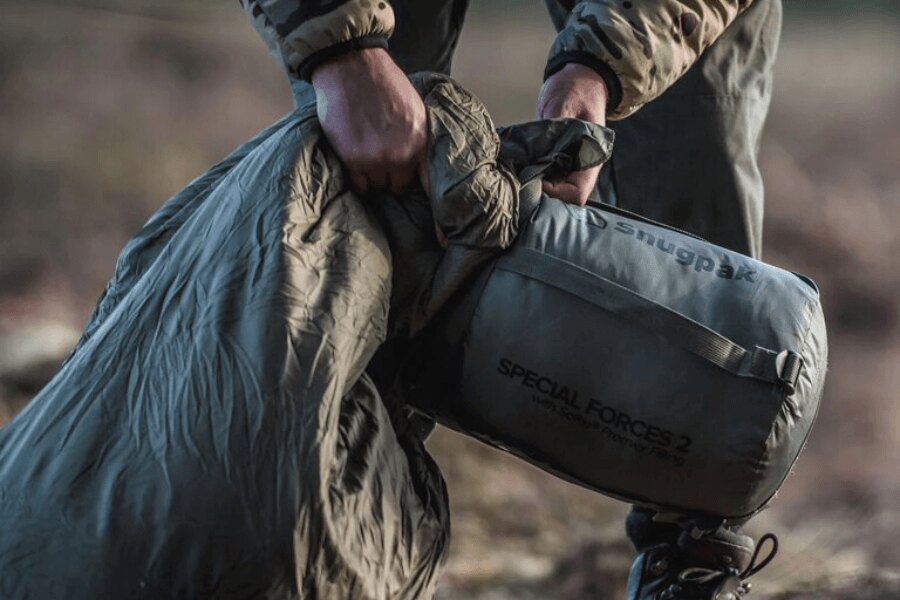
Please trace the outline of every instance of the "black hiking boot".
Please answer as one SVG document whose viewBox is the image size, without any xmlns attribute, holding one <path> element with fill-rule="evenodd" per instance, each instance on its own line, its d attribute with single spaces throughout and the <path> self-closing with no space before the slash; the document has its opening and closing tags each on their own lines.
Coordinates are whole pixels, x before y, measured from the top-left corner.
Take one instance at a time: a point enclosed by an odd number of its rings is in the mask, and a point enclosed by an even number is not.
<svg viewBox="0 0 900 600">
<path fill-rule="evenodd" d="M 771 534 L 763 535 L 757 547 L 750 537 L 720 527 L 713 532 L 692 536 L 688 531 L 680 530 L 674 535 L 671 529 L 667 532 L 670 537 L 669 541 L 660 541 L 658 534 L 651 544 L 641 547 L 631 569 L 626 596 L 627 600 L 741 600 L 749 594 L 751 585 L 747 580 L 771 561 L 777 551 L 777 538 Z M 756 565 L 760 550 L 767 540 L 771 542 L 771 549 L 765 559 Z"/>
</svg>

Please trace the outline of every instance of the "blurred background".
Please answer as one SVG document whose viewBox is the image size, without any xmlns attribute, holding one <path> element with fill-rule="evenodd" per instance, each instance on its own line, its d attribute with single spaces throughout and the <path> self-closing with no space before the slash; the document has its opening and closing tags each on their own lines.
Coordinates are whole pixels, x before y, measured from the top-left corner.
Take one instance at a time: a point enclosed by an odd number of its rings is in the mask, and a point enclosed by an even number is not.
<svg viewBox="0 0 900 600">
<path fill-rule="evenodd" d="M 111 273 L 119 250 L 163 201 L 244 140 L 292 108 L 286 83 L 234 0 L 31 0 L 26 3 L 0 0 L 0 425 L 9 420 L 50 377 L 74 340 Z M 776 532 L 782 539 L 782 555 L 755 581 L 756 598 L 900 598 L 900 248 L 900 4 L 894 1 L 787 2 L 773 104 L 760 156 L 767 189 L 764 259 L 814 277 L 821 288 L 830 329 L 831 365 L 823 408 L 808 447 L 772 507 L 750 523 L 753 533 Z M 621 597 L 631 556 L 623 531 L 625 505 L 556 480 L 519 461 L 442 429 L 428 442 L 448 481 L 453 511 L 453 544 L 439 599 L 568 599 Z M 498 124 L 530 119 L 553 30 L 539 0 L 475 0 L 457 56 L 454 75 L 486 103 Z"/>
</svg>

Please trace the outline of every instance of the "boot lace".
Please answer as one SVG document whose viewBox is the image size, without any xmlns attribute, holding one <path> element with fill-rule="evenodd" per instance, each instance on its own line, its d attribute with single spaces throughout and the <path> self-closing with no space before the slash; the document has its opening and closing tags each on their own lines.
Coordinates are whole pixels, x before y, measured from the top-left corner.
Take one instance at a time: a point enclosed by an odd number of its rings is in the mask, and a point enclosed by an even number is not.
<svg viewBox="0 0 900 600">
<path fill-rule="evenodd" d="M 678 582 L 669 586 L 659 594 L 658 600 L 674 600 L 687 588 L 701 589 L 701 587 L 712 587 L 712 583 L 720 583 L 727 578 L 737 578 L 739 583 L 729 596 L 712 600 L 738 600 L 748 595 L 752 587 L 748 579 L 771 563 L 778 551 L 778 539 L 775 534 L 767 533 L 760 538 L 749 563 L 746 569 L 739 571 L 734 568 L 713 569 L 702 567 L 690 567 L 680 572 L 677 578 Z M 771 542 L 768 554 L 757 563 L 766 541 Z"/>
</svg>

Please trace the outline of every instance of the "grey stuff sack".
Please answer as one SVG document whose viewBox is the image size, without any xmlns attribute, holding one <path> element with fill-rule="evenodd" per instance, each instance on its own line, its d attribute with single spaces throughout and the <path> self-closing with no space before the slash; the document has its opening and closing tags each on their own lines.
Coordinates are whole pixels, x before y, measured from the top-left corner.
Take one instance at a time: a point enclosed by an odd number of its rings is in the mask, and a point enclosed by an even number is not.
<svg viewBox="0 0 900 600">
<path fill-rule="evenodd" d="M 402 379 L 406 394 L 416 409 L 448 426 L 510 452 L 558 476 L 607 495 L 660 510 L 730 519 L 751 515 L 766 505 L 788 474 L 812 427 L 821 399 L 827 360 L 826 332 L 817 288 L 811 280 L 607 205 L 571 206 L 541 194 L 538 179 L 521 189 L 521 233 L 511 250 L 495 261 L 468 292 L 422 336 Z"/>
</svg>

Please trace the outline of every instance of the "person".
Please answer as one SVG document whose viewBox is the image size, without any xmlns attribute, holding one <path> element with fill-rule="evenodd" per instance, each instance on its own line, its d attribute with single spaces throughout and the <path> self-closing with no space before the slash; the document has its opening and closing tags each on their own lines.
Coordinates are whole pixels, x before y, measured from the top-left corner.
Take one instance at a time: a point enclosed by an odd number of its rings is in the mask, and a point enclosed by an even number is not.
<svg viewBox="0 0 900 600">
<path fill-rule="evenodd" d="M 720 245 L 757 257 L 761 251 L 763 186 L 757 162 L 760 138 L 772 91 L 772 70 L 781 27 L 781 0 L 545 0 L 558 33 L 550 50 L 537 105 L 538 118 L 574 117 L 610 126 L 616 133 L 616 149 L 609 163 L 543 183 L 545 193 L 575 205 L 599 199 L 698 235 Z M 418 177 L 427 137 L 425 107 L 405 75 L 419 71 L 449 72 L 469 0 L 240 0 L 251 20 L 296 85 L 314 85 L 318 115 L 325 135 L 340 158 L 355 192 L 384 190 L 402 194 Z M 749 590 L 741 580 L 754 572 L 754 540 L 729 527 L 634 508 L 625 528 L 637 551 L 628 586 L 628 599 L 675 598 L 740 598 Z"/>
</svg>

